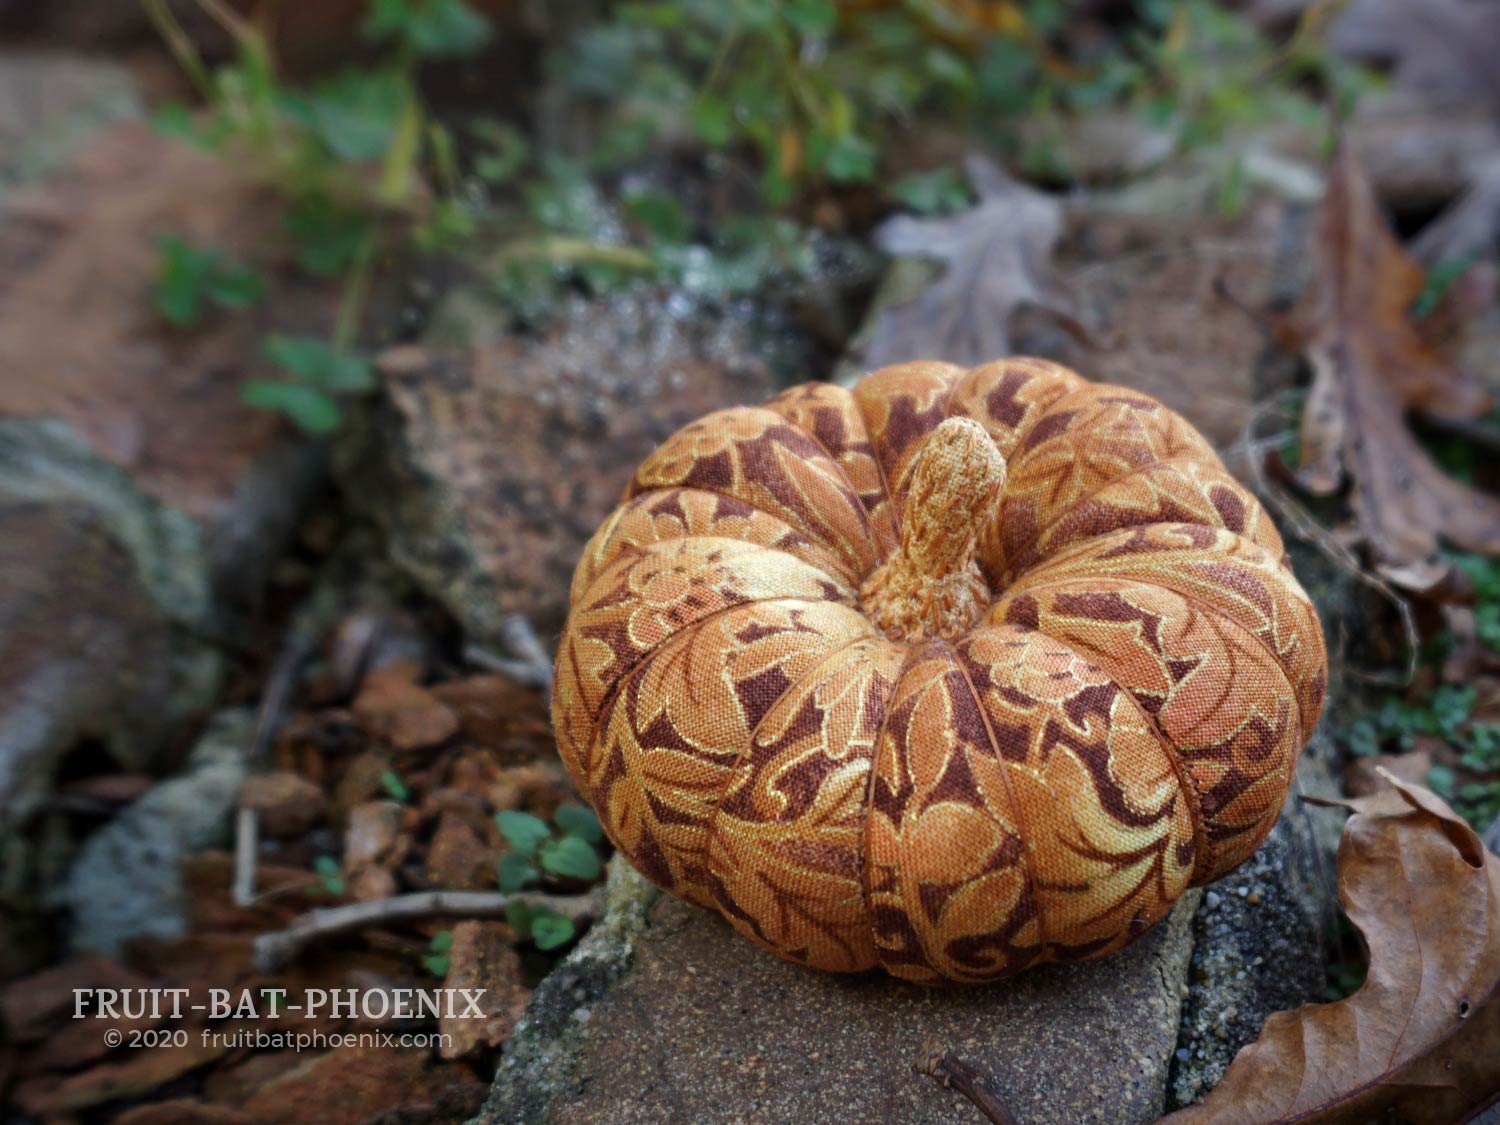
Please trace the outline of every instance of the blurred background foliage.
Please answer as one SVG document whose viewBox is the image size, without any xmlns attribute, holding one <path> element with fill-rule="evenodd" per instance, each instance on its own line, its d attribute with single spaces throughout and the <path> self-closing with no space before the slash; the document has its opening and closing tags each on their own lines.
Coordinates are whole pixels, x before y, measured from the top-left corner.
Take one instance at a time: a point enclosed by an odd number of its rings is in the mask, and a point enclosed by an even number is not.
<svg viewBox="0 0 1500 1125">
<path fill-rule="evenodd" d="M 778 276 L 807 278 L 814 272 L 818 229 L 860 230 L 894 207 L 929 216 L 961 210 L 972 200 L 957 157 L 977 143 L 1043 183 L 1065 184 L 1080 176 L 1058 144 L 1070 120 L 1101 115 L 1167 153 L 1215 143 L 1237 128 L 1281 121 L 1324 132 L 1374 77 L 1323 48 L 1316 31 L 1326 5 L 1309 7 L 1293 36 L 1274 44 L 1240 15 L 1208 0 L 1091 5 L 1086 21 L 1065 0 L 650 0 L 598 6 L 548 36 L 540 67 L 546 95 L 502 89 L 495 98 L 453 97 L 441 85 L 449 63 L 495 42 L 492 20 L 464 0 L 377 0 L 364 9 L 353 59 L 304 81 L 288 77 L 265 21 L 215 0 L 195 0 L 201 19 L 232 50 L 211 62 L 168 0 L 142 0 L 198 97 L 158 108 L 156 127 L 259 168 L 285 202 L 285 228 L 305 272 L 343 280 L 344 306 L 332 340 L 268 343 L 284 380 L 247 384 L 244 396 L 320 433 L 340 424 L 339 398 L 369 386 L 367 367 L 354 358 L 375 262 L 385 257 L 487 247 L 496 293 L 523 324 L 540 320 L 561 288 L 599 292 L 643 277 L 667 280 L 705 298 L 728 299 Z M 163 241 L 160 310 L 176 325 L 255 302 L 262 280 L 207 248 Z M 1225 209 L 1238 207 L 1242 190 L 1231 162 L 1221 184 Z"/>
</svg>

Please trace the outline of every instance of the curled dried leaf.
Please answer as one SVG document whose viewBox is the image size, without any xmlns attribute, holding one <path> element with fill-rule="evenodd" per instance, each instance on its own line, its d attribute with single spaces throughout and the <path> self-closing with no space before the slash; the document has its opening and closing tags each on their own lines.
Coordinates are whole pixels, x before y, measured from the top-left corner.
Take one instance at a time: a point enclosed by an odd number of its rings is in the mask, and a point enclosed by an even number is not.
<svg viewBox="0 0 1500 1125">
<path fill-rule="evenodd" d="M 1465 1120 L 1495 1099 L 1500 1082 L 1500 861 L 1486 850 L 1473 830 L 1430 790 L 1403 783 L 1382 771 L 1392 788 L 1341 804 L 1353 810 L 1338 851 L 1339 891 L 1345 911 L 1364 936 L 1369 949 L 1368 979 L 1356 993 L 1337 1003 L 1308 1006 L 1270 1016 L 1258 1040 L 1242 1050 L 1220 1084 L 1201 1102 L 1165 1119 L 1178 1125 L 1212 1121 L 1217 1125 L 1261 1125 L 1288 1121 L 1349 1122 L 1401 1119 L 1418 1125 Z"/>
<path fill-rule="evenodd" d="M 1338 489 L 1346 472 L 1352 483 L 1352 504 L 1361 534 L 1378 562 L 1400 581 L 1401 568 L 1428 562 L 1436 556 L 1440 539 L 1469 550 L 1500 555 L 1500 501 L 1448 477 L 1423 449 L 1404 422 L 1408 408 L 1447 418 L 1477 417 L 1491 405 L 1486 390 L 1413 327 L 1408 313 L 1424 287 L 1423 269 L 1400 247 L 1383 218 L 1371 185 L 1347 142 L 1336 158 L 1318 220 L 1315 282 L 1288 324 L 1290 338 L 1304 350 L 1315 373 L 1301 425 L 1299 480 L 1310 492 L 1328 493 Z"/>
</svg>

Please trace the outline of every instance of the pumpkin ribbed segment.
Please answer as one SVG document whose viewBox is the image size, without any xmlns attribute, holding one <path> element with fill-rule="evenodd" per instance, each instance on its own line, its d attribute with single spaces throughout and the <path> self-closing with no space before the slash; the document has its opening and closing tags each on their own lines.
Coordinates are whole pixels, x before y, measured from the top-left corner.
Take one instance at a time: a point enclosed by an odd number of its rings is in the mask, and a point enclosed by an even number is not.
<svg viewBox="0 0 1500 1125">
<path fill-rule="evenodd" d="M 580 560 L 557 666 L 553 713 L 563 759 L 615 844 L 653 882 L 721 914 L 747 937 L 783 956 L 832 971 L 874 968 L 922 982 L 994 980 L 1038 963 L 1095 956 L 1130 942 L 1163 916 L 1186 886 L 1220 876 L 1254 851 L 1278 816 L 1299 751 L 1321 712 L 1327 658 L 1316 614 L 1289 569 L 1275 526 L 1188 423 L 1143 394 L 1091 383 L 1047 361 L 1014 358 L 969 370 L 928 362 L 883 369 L 848 391 L 823 383 L 790 389 L 763 407 L 718 411 L 669 439 L 647 460 Z M 940 441 L 982 442 L 951 463 L 1008 465 L 997 518 L 976 500 L 936 558 L 962 554 L 973 627 L 886 631 L 869 596 L 929 520 L 934 484 L 921 452 L 948 418 Z"/>
</svg>

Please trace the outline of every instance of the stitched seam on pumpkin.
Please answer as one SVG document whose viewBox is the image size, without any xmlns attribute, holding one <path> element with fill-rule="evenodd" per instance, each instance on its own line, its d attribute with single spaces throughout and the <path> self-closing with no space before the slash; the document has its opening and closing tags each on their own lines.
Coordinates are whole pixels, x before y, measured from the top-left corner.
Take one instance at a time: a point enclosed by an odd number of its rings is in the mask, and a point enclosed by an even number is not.
<svg viewBox="0 0 1500 1125">
<path fill-rule="evenodd" d="M 713 536 L 700 533 L 686 532 L 653 540 L 649 543 L 629 544 L 596 569 L 595 573 L 584 587 L 582 593 L 586 594 L 598 577 L 624 559 L 646 554 L 648 549 L 659 544 L 710 538 L 723 538 L 753 546 L 772 553 L 788 555 L 796 561 L 816 570 L 831 580 L 847 587 L 857 599 L 859 581 L 851 574 L 837 574 L 782 547 L 754 543 L 750 540 L 729 536 Z M 802 534 L 800 530 L 789 524 L 785 524 L 793 533 Z M 780 518 L 768 513 L 759 513 L 773 519 Z"/>
<path fill-rule="evenodd" d="M 809 439 L 831 463 L 843 478 L 848 492 L 855 500 L 855 506 L 862 516 L 864 524 L 870 532 L 870 540 L 874 543 L 873 528 L 867 511 L 850 476 L 843 466 L 820 439 L 794 420 L 766 407 L 760 407 L 776 415 L 782 422 Z"/>
<path fill-rule="evenodd" d="M 1131 577 L 1095 576 L 1095 580 L 1103 578 L 1128 584 L 1142 585 L 1175 594 L 1201 613 L 1215 617 L 1232 625 L 1241 633 L 1251 638 L 1265 653 L 1280 673 L 1289 695 L 1296 701 L 1300 732 L 1302 723 L 1301 702 L 1295 685 L 1282 659 L 1267 640 L 1225 612 L 1193 595 L 1168 585 L 1148 579 Z M 1063 578 L 1007 589 L 1004 601 L 1017 593 L 1030 593 L 1036 590 L 1076 583 L 1087 583 L 1090 579 L 1083 576 Z"/>
<path fill-rule="evenodd" d="M 808 438 L 832 464 L 843 478 L 849 495 L 853 497 L 855 509 L 859 512 L 867 532 L 869 541 L 875 543 L 873 528 L 869 516 L 852 480 L 839 462 L 830 452 L 820 439 L 793 420 L 764 405 L 743 408 L 749 410 L 761 410 L 774 415 L 784 424 Z M 875 553 L 877 564 L 880 558 L 878 548 Z"/>
<path fill-rule="evenodd" d="M 808 670 L 778 695 L 750 730 L 745 750 L 737 758 L 731 770 L 737 770 L 744 758 L 753 749 L 757 735 L 768 718 L 787 696 L 798 690 L 815 674 L 822 670 L 828 661 L 843 654 L 852 647 L 878 637 L 873 631 L 843 643 L 819 657 Z M 710 824 L 719 811 L 728 789 L 727 784 L 725 792 L 720 794 L 710 814 Z"/>
<path fill-rule="evenodd" d="M 1151 724 L 1154 729 L 1161 735 L 1168 748 L 1168 755 L 1173 761 L 1175 765 L 1181 760 L 1174 741 L 1167 737 L 1154 715 L 1149 714 L 1129 690 L 1121 687 L 1111 675 L 1111 682 L 1114 682 L 1124 695 L 1132 700 Z M 1303 742 L 1302 733 L 1302 722 L 1300 712 L 1300 707 L 1293 707 L 1290 717 L 1295 724 L 1294 744 L 1298 747 L 1293 757 L 1299 754 Z M 1044 635 L 1067 648 L 1070 652 L 1091 663 L 1087 654 L 1079 652 L 1066 642 L 1038 629 Z M 1199 815 L 1199 819 L 1194 821 L 1195 841 L 1199 838 L 1200 831 L 1199 826 L 1202 813 L 1200 799 L 1192 802 L 1194 809 Z M 1284 672 L 1282 672 L 1283 681 L 1287 684 L 1289 693 L 1295 701 L 1295 693 L 1291 691 L 1290 683 Z M 1199 885 L 1196 881 L 1198 877 L 1198 865 L 1195 861 L 1193 879 L 1195 885 Z M 1262 842 L 1274 824 L 1274 819 L 1261 835 Z M 1107 669 L 1097 663 L 1093 665 L 1106 675 L 1110 675 Z M 1194 784 L 1190 790 L 1196 799 L 1200 796 Z M 1225 692 L 1226 696 L 1232 691 L 1232 687 L 1226 686 Z M 1205 846 L 1207 841 L 1205 828 L 1202 833 Z M 1243 729 L 1244 724 L 1235 729 Z"/>
<path fill-rule="evenodd" d="M 718 618 L 737 609 L 774 602 L 793 602 L 809 605 L 829 604 L 825 601 L 785 596 L 774 596 L 743 601 L 714 611 L 665 638 L 657 645 L 643 654 L 639 660 L 619 677 L 606 693 L 599 712 L 592 718 L 588 740 L 583 745 L 586 749 L 592 749 L 604 721 L 624 687 L 670 646 L 682 643 L 695 636 L 701 627 Z"/>
<path fill-rule="evenodd" d="M 874 439 L 874 429 L 864 410 L 861 400 L 851 392 L 855 406 L 870 440 L 872 459 L 875 463 L 891 515 L 898 551 L 901 542 L 903 515 L 880 457 Z M 952 381 L 943 400 L 941 411 L 943 420 L 950 416 L 948 412 L 958 385 L 973 371 L 972 367 Z"/>
<path fill-rule="evenodd" d="M 1034 419 L 1017 427 L 1012 427 L 1014 438 L 1011 448 L 1012 454 L 1018 449 L 1035 426 L 1040 423 L 1056 404 L 1090 385 L 1086 380 L 1065 368 L 1050 370 L 1046 367 L 1038 368 L 1031 365 L 1039 362 L 1046 365 L 1050 362 L 1035 357 L 1021 356 L 998 361 L 1003 364 L 1015 363 L 1037 379 L 1056 378 L 1061 371 L 1063 378 L 1071 377 L 1077 385 L 1066 391 L 1051 404 L 1039 411 Z M 991 364 L 983 364 L 970 370 L 954 384 L 953 394 L 944 408 L 951 418 L 952 400 L 966 381 Z M 1004 493 L 1009 491 L 1009 480 L 1002 490 L 1001 502 L 997 507 L 993 525 L 998 533 L 1003 517 Z M 988 429 L 989 414 L 982 416 L 976 415 L 962 415 L 971 418 Z M 982 556 L 986 534 L 981 531 L 976 558 Z M 1005 457 L 1008 478 L 1016 457 Z M 982 560 L 980 564 L 988 582 L 990 569 L 986 564 L 987 560 Z M 996 586 L 1001 584 L 998 580 L 991 585 Z"/>
<path fill-rule="evenodd" d="M 1118 483 L 1163 467 L 1180 463 L 1195 464 L 1205 464 L 1200 453 L 1157 460 L 1147 465 L 1138 466 L 1096 487 L 1070 505 L 1044 527 L 1040 529 L 1015 552 L 1016 559 L 1033 547 L 1040 539 L 1080 507 L 1094 499 L 1102 492 Z M 1006 575 L 1012 582 L 1019 581 L 1030 571 L 1046 564 L 1050 559 L 1043 558 L 1028 565 L 1019 576 L 1012 576 L 1013 559 L 1008 559 Z M 1225 477 L 1241 488 L 1248 495 L 1252 495 L 1224 469 Z M 1088 536 L 1065 547 L 1073 547 L 1099 536 Z M 1111 529 L 1103 534 L 1111 534 L 1125 527 Z M 1195 524 L 1195 526 L 1214 526 L 1205 524 Z M 1153 521 L 1159 523 L 1168 521 Z M 1180 523 L 1184 521 L 1170 521 Z"/>
<path fill-rule="evenodd" d="M 856 410 L 865 428 L 871 449 L 871 457 L 875 465 L 887 506 L 891 514 L 891 521 L 896 543 L 896 550 L 899 551 L 902 531 L 902 519 L 891 486 L 874 440 L 874 431 L 859 399 L 851 393 L 854 398 Z"/>
<path fill-rule="evenodd" d="M 880 550 L 871 513 L 865 506 L 855 485 L 848 471 L 822 440 L 814 433 L 795 419 L 776 410 L 768 403 L 762 408 L 778 414 L 788 424 L 808 437 L 839 470 L 843 476 L 849 491 L 859 503 L 859 507 L 864 514 L 866 525 L 869 529 L 871 542 L 876 545 L 876 567 L 884 560 L 884 556 Z M 875 457 L 867 423 L 852 394 L 843 388 L 849 395 L 854 404 L 854 412 L 864 427 L 866 443 L 871 446 L 870 458 L 880 472 L 879 459 Z M 882 473 L 881 479 L 883 490 L 886 486 Z M 887 488 L 885 492 L 889 503 L 889 493 Z"/>
<path fill-rule="evenodd" d="M 838 547 L 826 540 L 821 532 L 791 523 L 782 516 L 751 503 L 743 498 L 719 489 L 705 488 L 699 485 L 687 486 L 680 484 L 663 484 L 644 487 L 634 492 L 626 499 L 633 501 L 636 497 L 658 492 L 691 487 L 699 491 L 723 497 L 736 502 L 746 504 L 757 513 L 781 520 L 794 530 L 839 556 L 843 553 Z M 862 503 L 852 489 L 848 491 L 854 502 L 852 506 L 859 515 L 868 532 L 869 522 Z M 851 573 L 863 571 L 863 564 L 851 559 Z M 867 541 L 874 545 L 873 536 L 867 536 Z M 734 539 L 738 542 L 749 542 L 746 540 Z M 697 538 L 701 536 L 684 536 L 688 538 Z M 721 538 L 735 538 L 730 535 Z M 857 578 L 853 584 L 858 585 Z"/>
<path fill-rule="evenodd" d="M 1048 379 L 1060 376 L 1064 378 L 1071 376 L 1078 384 L 1062 394 L 1051 404 L 1041 410 L 1031 422 L 1020 427 L 1012 427 L 1015 438 L 1012 448 L 1012 452 L 1018 449 L 1032 429 L 1059 403 L 1073 394 L 1092 385 L 1076 373 L 1059 366 L 1055 372 L 1030 366 L 1038 362 L 1045 364 L 1050 362 L 1035 357 L 1019 356 L 997 361 L 1003 364 L 1016 364 L 1023 367 L 1028 374 L 1037 379 Z M 970 369 L 955 382 L 953 393 L 945 407 L 945 411 L 951 411 L 952 399 L 967 380 L 992 364 L 986 363 Z M 959 417 L 969 417 L 989 429 L 986 422 L 992 420 L 989 415 L 966 414 Z M 1015 458 L 1006 457 L 1008 471 Z"/>
<path fill-rule="evenodd" d="M 1189 885 L 1197 886 L 1200 873 L 1211 867 L 1206 830 L 1202 822 L 1202 809 L 1200 795 L 1175 745 L 1156 720 L 1130 691 L 1121 686 L 1108 672 L 1068 643 L 1039 628 L 1032 629 L 1017 625 L 1011 625 L 1022 632 L 1033 632 L 1046 638 L 1106 677 L 1138 713 L 1155 736 L 1169 764 L 1179 781 L 1179 788 L 1188 807 L 1195 843 L 1194 866 Z"/>
<path fill-rule="evenodd" d="M 1280 562 L 1286 555 L 1274 556 L 1270 549 L 1245 535 L 1227 528 L 1180 521 L 1155 521 L 1151 523 L 1117 528 L 1070 544 L 1056 555 L 1030 569 L 1005 591 L 1005 596 L 1009 596 L 1011 589 L 1025 585 L 1030 579 L 1026 576 L 1033 575 L 1042 570 L 1074 562 L 1088 550 L 1097 549 L 1098 541 L 1127 532 L 1134 534 L 1153 528 L 1175 530 L 1185 526 L 1206 528 L 1218 535 L 1228 535 L 1239 541 L 1240 546 L 1271 561 L 1268 571 L 1290 581 L 1292 594 L 1300 594 L 1304 603 L 1310 608 L 1321 638 L 1321 625 L 1311 600 L 1301 588 L 1293 571 Z M 1189 553 L 1189 548 L 1172 548 L 1181 553 Z M 1230 557 L 1241 557 L 1231 552 L 1222 552 Z"/>
<path fill-rule="evenodd" d="M 1325 647 L 1326 642 L 1317 610 L 1299 584 L 1294 572 L 1281 566 L 1280 561 L 1270 550 L 1242 533 L 1225 528 L 1210 528 L 1218 535 L 1228 535 L 1239 541 L 1242 548 L 1248 548 L 1252 554 L 1261 556 L 1272 564 L 1265 571 L 1287 584 L 1288 592 L 1296 601 L 1298 596 L 1307 610 L 1319 648 Z M 1065 551 L 1030 570 L 1028 574 L 1035 573 L 1043 567 L 1060 565 L 1081 556 L 1089 543 L 1124 531 L 1139 532 L 1151 527 L 1172 528 L 1183 526 L 1180 522 L 1159 521 L 1155 523 L 1119 529 L 1071 544 Z M 1018 582 L 1007 588 L 1001 600 L 1010 597 L 1014 589 L 1035 589 L 1069 580 L 1061 578 L 1027 585 L 1028 579 L 1023 576 Z M 1148 585 L 1157 585 L 1198 604 L 1193 596 L 1171 587 L 1148 580 L 1125 579 L 1121 581 L 1140 581 Z M 1301 733 L 1309 737 L 1317 725 L 1316 721 L 1309 726 L 1305 725 Z M 1280 659 L 1268 643 L 1263 642 L 1274 660 L 1280 665 Z M 1321 718 L 1322 706 L 1314 719 Z M 1194 524 L 1189 526 L 1207 527 L 1209 525 Z M 1204 605 L 1199 606 L 1204 609 L 1211 608 Z M 1287 679 L 1290 687 L 1290 675 Z"/>
<path fill-rule="evenodd" d="M 1009 774 L 1009 767 L 999 748 L 991 720 L 980 695 L 975 686 L 967 668 L 957 656 L 957 647 L 945 641 L 944 646 L 951 662 L 961 675 L 974 703 L 999 766 L 1008 801 L 1015 821 L 1016 832 L 1022 846 L 1026 876 L 1031 888 L 1043 961 L 1050 959 L 1052 943 L 1048 938 L 1043 913 L 1039 882 L 1036 875 L 1035 864 L 1019 803 L 1016 798 Z"/>
<path fill-rule="evenodd" d="M 718 877 L 712 862 L 712 846 L 722 805 L 735 781 L 735 776 L 743 762 L 753 753 L 757 736 L 764 723 L 787 696 L 798 690 L 834 658 L 842 655 L 856 645 L 878 638 L 879 634 L 873 631 L 839 645 L 817 659 L 809 669 L 779 695 L 751 729 L 745 746 L 731 767 L 724 789 L 718 796 L 707 818 L 704 845 L 704 862 L 710 873 Z M 879 743 L 872 745 L 870 765 L 873 772 L 875 754 Z"/>
<path fill-rule="evenodd" d="M 867 781 L 865 799 L 865 816 L 862 826 L 859 856 L 861 865 L 860 883 L 866 920 L 877 962 L 882 968 L 886 967 L 875 925 L 872 896 L 869 879 L 870 869 L 869 853 L 871 828 L 874 812 L 873 801 L 880 760 L 880 751 L 888 726 L 889 718 L 899 696 L 902 682 L 911 664 L 911 656 L 917 646 L 910 644 L 903 647 L 901 662 L 893 682 L 874 740 L 871 767 Z M 928 963 L 927 968 L 937 972 L 935 967 Z"/>
</svg>

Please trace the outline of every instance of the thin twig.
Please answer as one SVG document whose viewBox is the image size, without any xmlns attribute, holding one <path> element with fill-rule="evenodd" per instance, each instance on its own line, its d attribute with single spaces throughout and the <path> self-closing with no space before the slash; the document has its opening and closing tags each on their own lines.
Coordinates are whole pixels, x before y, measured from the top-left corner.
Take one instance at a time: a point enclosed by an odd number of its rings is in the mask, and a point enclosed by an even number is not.
<svg viewBox="0 0 1500 1125">
<path fill-rule="evenodd" d="M 246 754 L 246 774 L 257 772 L 263 765 L 283 718 L 300 670 L 313 651 L 313 642 L 306 634 L 294 629 L 288 636 L 273 666 L 263 694 L 251 741 Z M 255 811 L 241 806 L 236 818 L 234 871 L 232 885 L 232 899 L 237 906 L 249 906 L 255 901 L 256 859 L 258 847 L 258 826 Z"/>
<path fill-rule="evenodd" d="M 463 656 L 465 661 L 474 666 L 509 677 L 519 683 L 544 690 L 550 690 L 552 678 L 552 661 L 529 621 L 522 614 L 508 616 L 501 624 L 500 639 L 511 656 L 502 656 L 484 647 L 472 644 L 465 646 Z"/>
<path fill-rule="evenodd" d="M 515 901 L 548 909 L 576 923 L 599 916 L 603 906 L 603 886 L 599 886 L 581 895 L 517 894 L 444 891 L 421 892 L 371 901 L 315 909 L 300 916 L 286 929 L 261 935 L 254 943 L 254 962 L 259 972 L 272 972 L 295 958 L 304 948 L 315 940 L 365 927 L 439 916 L 460 916 L 468 918 L 501 918 Z"/>
<path fill-rule="evenodd" d="M 485 671 L 505 676 L 523 685 L 544 689 L 550 687 L 550 668 L 543 674 L 530 662 L 500 656 L 491 650 L 478 645 L 469 644 L 463 648 L 463 659 L 465 663 Z"/>
<path fill-rule="evenodd" d="M 261 42 L 260 35 L 255 26 L 219 0 L 197 0 L 199 7 L 228 35 L 239 43 L 252 42 L 257 44 Z"/>
<path fill-rule="evenodd" d="M 142 0 L 143 7 L 148 18 L 164 41 L 181 68 L 206 100 L 212 100 L 215 94 L 215 86 L 207 65 L 193 42 L 164 0 Z"/>
<path fill-rule="evenodd" d="M 550 686 L 552 661 L 529 620 L 522 615 L 514 614 L 503 620 L 501 628 L 501 638 L 514 655 L 539 670 L 546 682 L 543 686 Z"/>
<path fill-rule="evenodd" d="M 919 1057 L 913 1064 L 913 1071 L 931 1078 L 944 1088 L 955 1089 L 972 1103 L 994 1125 L 1018 1125 L 1017 1120 L 1000 1101 L 998 1096 L 986 1086 L 980 1073 L 970 1064 L 954 1056 L 951 1051 L 933 1042 L 925 1044 Z"/>
</svg>

